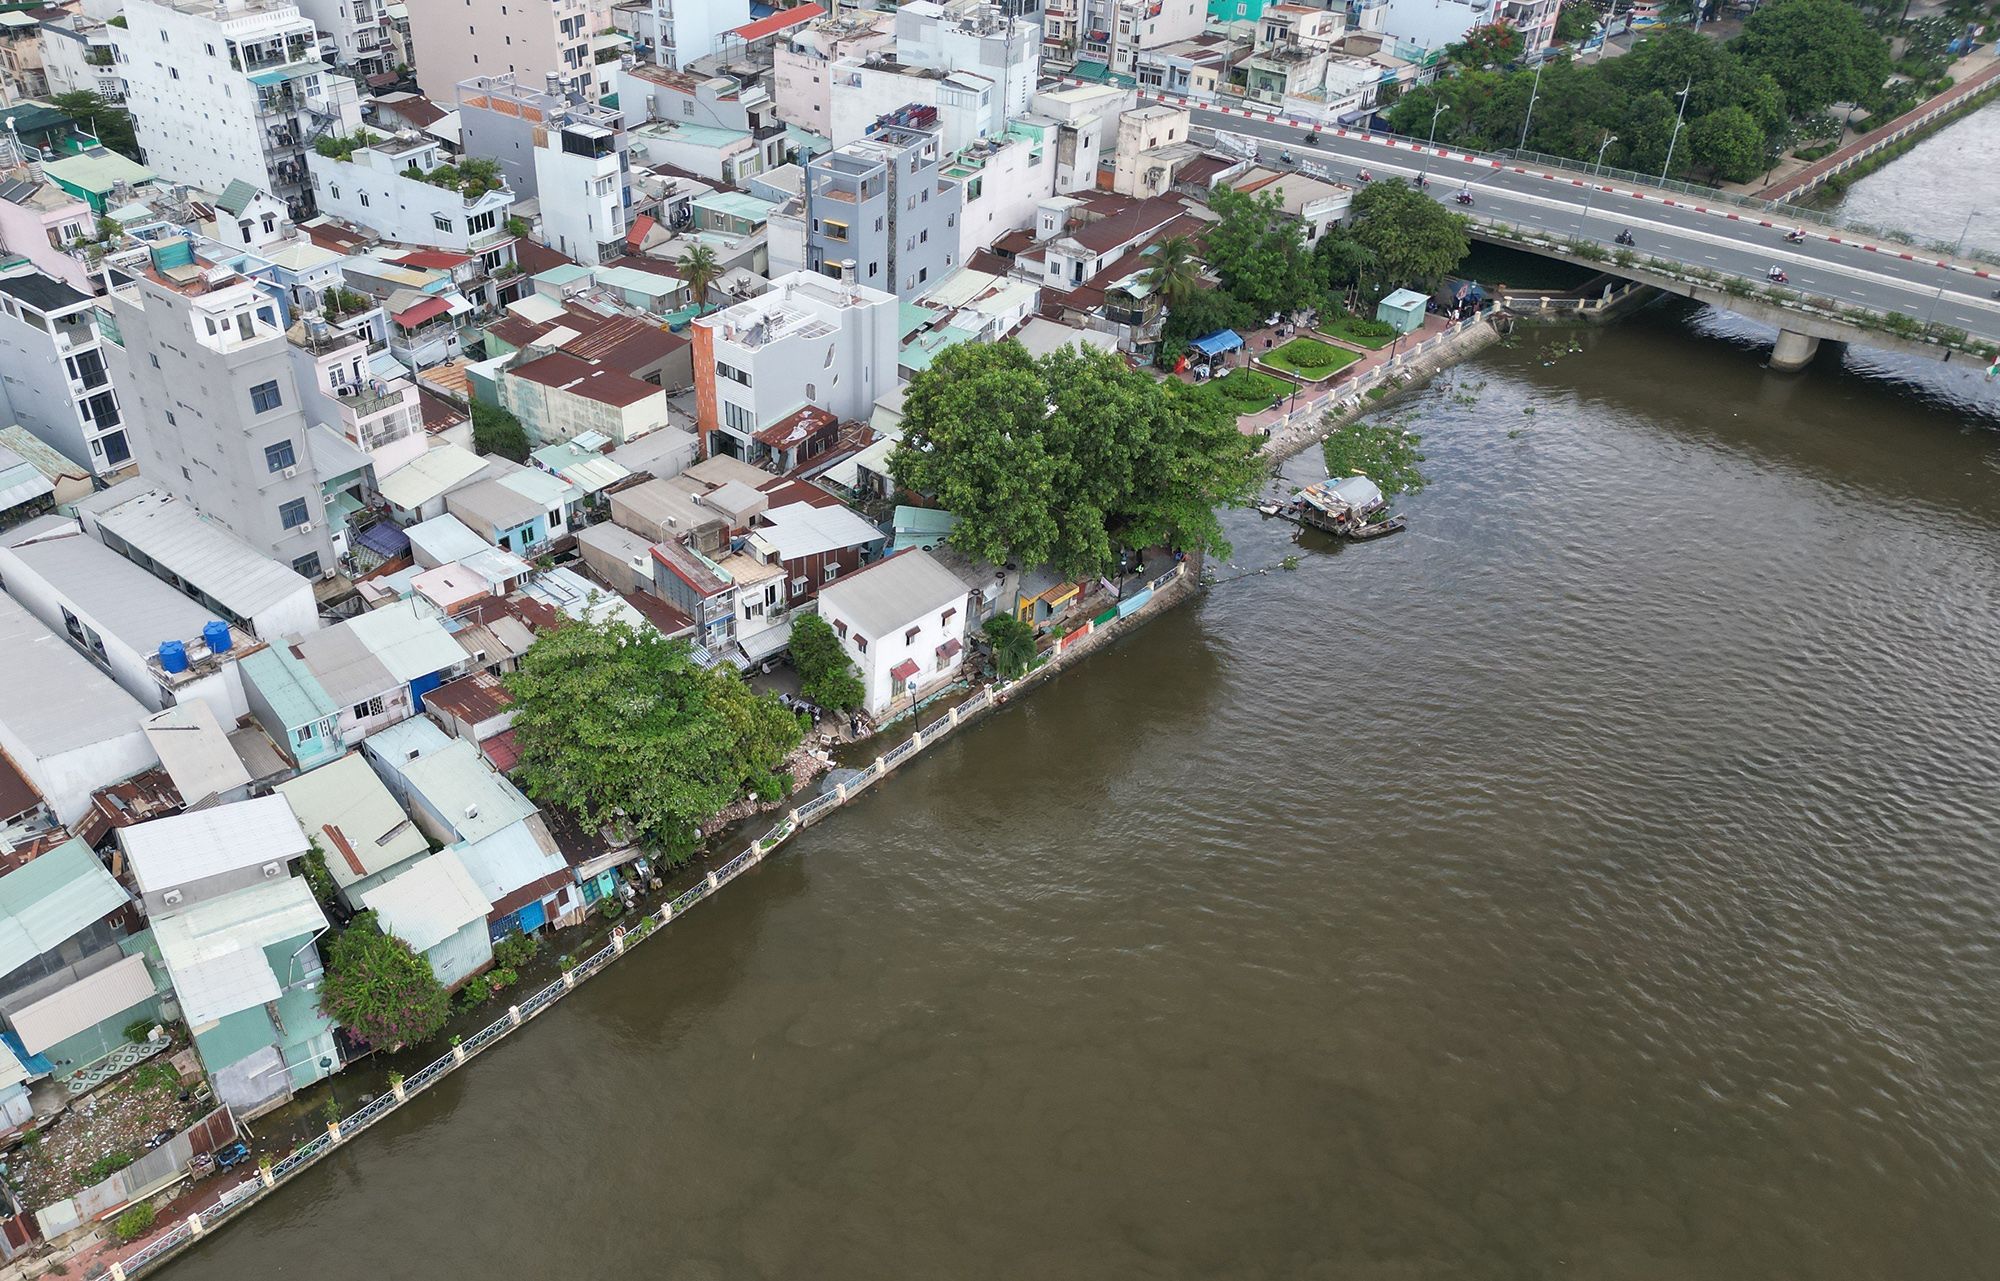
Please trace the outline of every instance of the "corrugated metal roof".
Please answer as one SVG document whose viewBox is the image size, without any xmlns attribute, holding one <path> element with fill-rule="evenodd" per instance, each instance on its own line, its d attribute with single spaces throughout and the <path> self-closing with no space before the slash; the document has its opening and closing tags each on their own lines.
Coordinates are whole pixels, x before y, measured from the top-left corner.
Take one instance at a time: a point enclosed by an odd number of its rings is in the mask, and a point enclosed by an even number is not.
<svg viewBox="0 0 2000 1281">
<path fill-rule="evenodd" d="M 511 784 L 489 767 L 471 743 L 455 738 L 444 747 L 403 765 L 402 772 L 413 792 L 422 796 L 463 841 L 478 841 L 536 812 L 534 805 Z"/>
<path fill-rule="evenodd" d="M 928 613 L 963 602 L 969 591 L 967 585 L 924 551 L 914 550 L 897 554 L 820 589 L 823 611 L 836 611 L 870 640 L 903 629 Z"/>
<path fill-rule="evenodd" d="M 326 929 L 328 923 L 304 879 L 291 877 L 239 890 L 154 921 L 155 940 L 171 976 L 187 1023 L 192 1028 L 278 999 L 284 985 L 267 958 L 264 948 Z M 302 973 L 281 978 L 303 978 Z"/>
<path fill-rule="evenodd" d="M 303 592 L 310 595 L 312 585 L 302 576 L 264 556 L 226 530 L 203 519 L 190 505 L 163 494 L 149 493 L 97 515 L 97 523 L 244 618 L 250 618 Z"/>
<path fill-rule="evenodd" d="M 316 838 L 333 880 L 343 888 L 425 853 L 429 843 L 359 753 L 352 753 L 278 786 L 310 839 Z"/>
<path fill-rule="evenodd" d="M 0 654 L 6 655 L 6 677 L 0 680 L 0 720 L 28 752 L 38 759 L 138 733 L 148 709 L 11 598 L 0 593 Z M 39 761 L 19 760 L 23 769 L 35 770 Z"/>
<path fill-rule="evenodd" d="M 4 446 L 0 446 L 0 511 L 8 510 L 54 491 L 53 483 L 35 466 Z"/>
<path fill-rule="evenodd" d="M 348 622 L 301 637 L 292 647 L 328 696 L 338 707 L 350 707 L 368 699 L 393 692 L 401 683 L 375 655 Z"/>
<path fill-rule="evenodd" d="M 482 895 L 491 902 L 497 903 L 519 889 L 554 873 L 565 872 L 568 866 L 559 852 L 546 849 L 536 840 L 526 824 L 516 823 L 480 840 L 453 846 Z"/>
<path fill-rule="evenodd" d="M 442 443 L 379 481 L 378 488 L 383 497 L 398 508 L 413 510 L 478 477 L 488 465 L 470 451 L 455 445 Z"/>
<path fill-rule="evenodd" d="M 10 549 L 23 565 L 47 582 L 64 601 L 89 617 L 100 630 L 148 656 L 165 640 L 200 640 L 203 626 L 216 616 L 142 568 L 79 531 L 71 535 L 47 538 Z"/>
<path fill-rule="evenodd" d="M 281 721 L 283 729 L 291 729 L 337 716 L 341 710 L 303 661 L 292 655 L 286 646 L 268 646 L 239 661 L 239 670 L 255 687 Z"/>
<path fill-rule="evenodd" d="M 421 860 L 404 873 L 362 895 L 363 906 L 377 912 L 382 930 L 406 941 L 415 952 L 422 953 L 451 937 L 466 925 L 484 919 L 493 907 L 453 847 Z"/>
<path fill-rule="evenodd" d="M 769 524 L 759 525 L 755 532 L 776 547 L 782 559 L 789 560 L 840 549 L 860 546 L 885 538 L 879 529 L 846 507 L 821 507 L 806 503 L 793 503 L 767 511 L 759 518 Z"/>
<path fill-rule="evenodd" d="M 582 501 L 585 495 L 578 487 L 560 477 L 532 468 L 522 468 L 498 478 L 500 484 L 542 506 L 544 510 L 553 510 L 560 505 Z"/>
<path fill-rule="evenodd" d="M 185 803 L 191 806 L 204 799 L 250 785 L 253 780 L 225 734 L 215 714 L 204 698 L 195 697 L 155 714 L 144 722 L 147 737 Z"/>
<path fill-rule="evenodd" d="M 411 544 L 436 564 L 447 564 L 459 561 L 478 552 L 490 549 L 490 545 L 455 516 L 447 513 L 410 526 L 406 531 Z"/>
<path fill-rule="evenodd" d="M 144 956 L 135 953 L 15 1012 L 10 1018 L 27 1052 L 36 1055 L 80 1032 L 152 999 L 155 993 L 155 983 Z"/>
<path fill-rule="evenodd" d="M 10 974 L 131 901 L 129 897 L 82 839 L 74 838 L 0 878 L 0 975 Z"/>
<path fill-rule="evenodd" d="M 454 740 L 433 722 L 423 717 L 415 717 L 377 731 L 365 740 L 364 746 L 399 774 L 403 774 L 409 762 L 446 748 Z"/>
<path fill-rule="evenodd" d="M 410 682 L 462 663 L 466 656 L 440 620 L 416 601 L 407 600 L 365 613 L 346 623 L 395 679 Z"/>
<path fill-rule="evenodd" d="M 298 820 L 283 795 L 274 795 L 187 813 L 119 829 L 119 837 L 141 889 L 150 893 L 189 883 L 199 879 L 275 861 L 282 865 L 306 853 L 308 846 Z"/>
</svg>

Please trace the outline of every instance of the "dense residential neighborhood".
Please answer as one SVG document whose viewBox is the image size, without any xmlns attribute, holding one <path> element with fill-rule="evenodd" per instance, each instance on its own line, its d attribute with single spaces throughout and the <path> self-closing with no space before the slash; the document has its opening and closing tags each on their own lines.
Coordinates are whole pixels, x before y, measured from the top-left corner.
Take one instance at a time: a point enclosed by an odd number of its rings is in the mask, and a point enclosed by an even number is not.
<svg viewBox="0 0 2000 1281">
<path fill-rule="evenodd" d="M 426 1044 L 465 1061 L 455 1018 L 512 1018 L 524 971 L 563 983 L 585 938 L 617 949 L 675 871 L 696 867 L 752 815 L 841 802 L 892 741 L 923 736 L 1184 587 L 1229 546 L 1216 510 L 1253 501 L 1271 438 L 1401 385 L 1411 354 L 1445 351 L 1492 303 L 1460 269 L 1478 229 L 1414 168 L 1374 175 L 1319 148 L 1389 129 L 1498 147 L 1517 124 L 1559 156 L 1671 163 L 1682 124 L 1664 102 L 1705 37 L 1643 6 L 1535 0 L 923 0 L 855 6 L 718 0 L 501 6 L 496 0 L 57 0 L 0 17 L 0 777 L 0 1142 L 16 1145 L 0 1182 L 0 1262 L 61 1255 L 124 1272 L 168 1205 L 183 1217 L 262 1192 L 249 1125 L 292 1136 L 340 1125 L 325 1082 L 351 1071 L 404 1098 L 388 1056 Z M 1834 103 L 1888 115 L 1937 76 L 1868 55 L 1818 87 L 1785 76 L 1779 44 L 1858 38 L 1781 32 L 1785 14 L 1836 0 L 1770 0 L 1713 52 L 1678 173 L 1740 182 Z M 1329 500 L 1344 535 L 1388 514 L 1365 475 Z M 1611 90 L 1634 123 L 1561 107 Z"/>
</svg>

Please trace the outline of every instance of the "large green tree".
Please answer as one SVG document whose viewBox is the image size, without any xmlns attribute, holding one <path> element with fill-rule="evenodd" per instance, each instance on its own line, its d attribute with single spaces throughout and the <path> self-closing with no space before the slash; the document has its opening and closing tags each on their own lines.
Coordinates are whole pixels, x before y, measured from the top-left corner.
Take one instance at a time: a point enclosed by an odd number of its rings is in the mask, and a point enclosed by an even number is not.
<svg viewBox="0 0 2000 1281">
<path fill-rule="evenodd" d="M 1305 247 L 1303 222 L 1284 213 L 1278 192 L 1241 193 L 1224 186 L 1212 192 L 1208 209 L 1219 218 L 1203 235 L 1208 261 L 1227 291 L 1259 318 L 1306 304 L 1315 293 L 1310 251 Z"/>
<path fill-rule="evenodd" d="M 319 999 L 322 1012 L 375 1047 L 385 1049 L 427 1039 L 441 1028 L 449 1012 L 449 1001 L 428 962 L 401 939 L 382 932 L 373 911 L 359 913 L 330 943 Z"/>
<path fill-rule="evenodd" d="M 960 550 L 989 560 L 1054 565 L 1068 577 L 1100 574 L 1114 562 L 1115 541 L 1227 553 L 1216 507 L 1246 501 L 1261 475 L 1253 442 L 1235 429 L 1235 412 L 1210 390 L 1158 382 L 1109 353 L 1070 346 L 1036 359 L 1015 341 L 952 347 L 908 385 L 901 442 L 890 460 L 898 485 L 928 495 L 960 518 L 950 541 Z"/>
<path fill-rule="evenodd" d="M 1711 113 L 1694 122 L 1688 129 L 1688 147 L 1696 163 L 1727 182 L 1748 182 L 1765 166 L 1765 134 L 1745 108 L 1731 106 Z"/>
<path fill-rule="evenodd" d="M 1732 48 L 1751 69 L 1768 74 L 1783 92 L 1789 113 L 1802 116 L 1836 102 L 1867 103 L 1878 97 L 1889 74 L 1888 42 L 1867 24 L 1858 10 L 1843 0 L 1775 0 L 1751 13 Z"/>
<path fill-rule="evenodd" d="M 58 110 L 68 116 L 85 130 L 94 134 L 104 146 L 135 161 L 141 158 L 132 117 L 128 111 L 93 91 L 79 90 L 51 96 L 47 101 Z"/>
<path fill-rule="evenodd" d="M 774 773 L 804 734 L 799 719 L 769 696 L 754 693 L 732 669 L 698 666 L 687 643 L 607 617 L 599 621 L 567 623 L 537 639 L 505 682 L 515 701 L 520 780 L 530 796 L 574 811 L 592 825 L 621 817 L 672 857 L 691 850 L 701 824 L 749 790 L 768 795 L 779 786 Z"/>
<path fill-rule="evenodd" d="M 800 677 L 802 695 L 810 702 L 826 708 L 850 710 L 860 707 L 865 700 L 866 692 L 853 663 L 832 627 L 819 615 L 807 613 L 795 616 L 790 630 L 789 649 L 792 663 Z"/>
<path fill-rule="evenodd" d="M 1357 195 L 1352 205 L 1351 237 L 1373 257 L 1373 265 L 1363 287 L 1375 297 L 1407 284 L 1433 285 L 1461 262 L 1469 250 L 1467 219 L 1397 179 L 1372 183 Z"/>
</svg>

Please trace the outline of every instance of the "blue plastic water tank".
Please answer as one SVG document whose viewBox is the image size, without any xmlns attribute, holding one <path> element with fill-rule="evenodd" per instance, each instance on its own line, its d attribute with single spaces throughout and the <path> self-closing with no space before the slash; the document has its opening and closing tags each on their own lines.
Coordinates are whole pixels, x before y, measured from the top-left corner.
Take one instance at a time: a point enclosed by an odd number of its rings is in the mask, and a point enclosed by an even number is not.
<svg viewBox="0 0 2000 1281">
<path fill-rule="evenodd" d="M 218 620 L 211 620 L 204 625 L 202 635 L 204 641 L 211 653 L 220 654 L 228 652 L 232 644 L 229 626 L 225 622 Z"/>
<path fill-rule="evenodd" d="M 158 651 L 159 659 L 164 670 L 169 673 L 178 673 L 186 671 L 189 666 L 184 643 L 178 640 L 169 640 L 161 643 Z"/>
</svg>

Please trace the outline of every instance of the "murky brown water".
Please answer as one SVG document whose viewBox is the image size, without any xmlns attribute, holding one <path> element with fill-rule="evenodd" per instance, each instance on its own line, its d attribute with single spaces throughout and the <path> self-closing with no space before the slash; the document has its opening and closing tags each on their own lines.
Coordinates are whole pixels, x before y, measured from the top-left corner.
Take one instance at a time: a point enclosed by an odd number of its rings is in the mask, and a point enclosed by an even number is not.
<svg viewBox="0 0 2000 1281">
<path fill-rule="evenodd" d="M 1666 310 L 1582 339 L 1588 352 L 1544 363 L 1537 336 L 1458 372 L 1475 405 L 1437 387 L 1421 404 L 1435 484 L 1411 503 L 1412 533 L 1341 552 L 1310 544 L 1297 571 L 1232 582 L 945 745 L 174 1267 L 174 1277 L 670 1277 L 1978 1278 L 2000 1253 L 2000 1011 L 2000 768 L 2000 441 L 1983 382 L 1936 368 L 1771 376 L 1717 328 Z M 1238 564 L 1266 567 L 1294 548 L 1288 528 L 1237 517 Z"/>
</svg>

